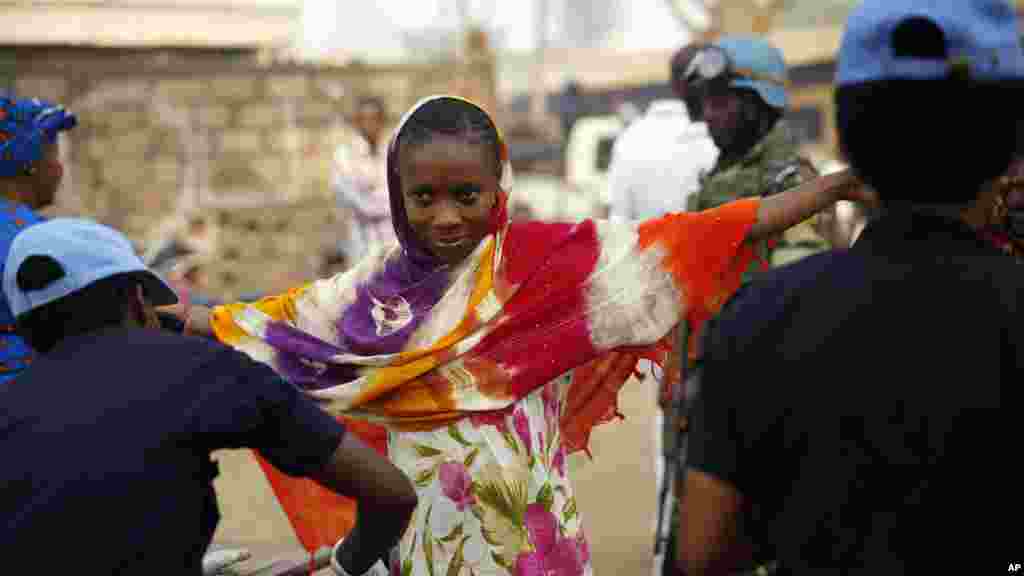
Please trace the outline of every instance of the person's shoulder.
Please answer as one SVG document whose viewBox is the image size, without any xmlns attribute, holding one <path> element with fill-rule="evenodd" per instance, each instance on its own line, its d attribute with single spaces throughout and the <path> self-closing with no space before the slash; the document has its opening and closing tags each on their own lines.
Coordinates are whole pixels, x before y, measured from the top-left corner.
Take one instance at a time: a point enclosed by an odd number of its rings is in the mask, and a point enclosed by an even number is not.
<svg viewBox="0 0 1024 576">
<path fill-rule="evenodd" d="M 613 166 L 621 165 L 628 157 L 631 153 L 632 144 L 631 143 L 635 138 L 636 124 L 641 121 L 638 120 L 625 128 L 616 135 L 611 145 L 611 151 L 609 167 L 610 172 Z"/>
<path fill-rule="evenodd" d="M 807 301 L 809 297 L 829 288 L 820 287 L 820 280 L 848 274 L 860 266 L 858 258 L 849 252 L 837 251 L 826 251 L 804 257 L 792 263 L 760 272 L 732 296 L 722 308 L 720 315 L 724 320 L 742 328 L 743 333 L 755 333 L 751 326 L 759 322 L 771 321 L 778 318 L 783 308 L 795 300 Z"/>
<path fill-rule="evenodd" d="M 113 347 L 124 353 L 126 345 L 140 352 L 139 357 L 144 357 L 142 350 L 158 353 L 167 360 L 182 361 L 187 358 L 197 363 L 207 363 L 226 353 L 233 352 L 230 348 L 219 342 L 211 339 L 186 335 L 162 329 L 126 329 L 107 333 L 103 338 L 97 340 L 96 345 L 103 347 Z"/>
<path fill-rule="evenodd" d="M 775 154 L 795 154 L 798 149 L 798 144 L 793 132 L 788 123 L 785 119 L 780 119 L 766 135 L 761 142 L 767 150 Z"/>
<path fill-rule="evenodd" d="M 268 385 L 276 389 L 280 379 L 269 366 L 253 359 L 244 353 L 212 339 L 196 336 L 184 335 L 164 330 L 141 330 L 132 338 L 145 346 L 145 352 L 141 352 L 138 356 L 137 362 L 148 362 L 171 363 L 188 372 L 190 366 L 196 373 L 200 373 L 208 378 L 216 378 L 223 384 L 231 382 L 241 385 L 240 389 L 259 395 L 265 394 Z"/>
<path fill-rule="evenodd" d="M 638 118 L 634 121 L 626 126 L 616 137 L 613 144 L 613 150 L 620 150 L 634 146 L 638 138 L 642 138 L 643 135 L 651 132 L 656 126 L 652 119 L 645 115 Z"/>
<path fill-rule="evenodd" d="M 42 222 L 43 218 L 26 206 L 9 202 L 10 201 L 0 200 L 0 242 L 5 249 L 9 246 L 15 236 L 23 229 L 29 226 Z"/>
<path fill-rule="evenodd" d="M 788 264 L 770 269 L 759 275 L 752 283 L 756 287 L 766 289 L 774 288 L 778 290 L 794 291 L 800 289 L 812 290 L 815 280 L 831 278 L 854 271 L 864 270 L 865 262 L 857 253 L 849 250 L 829 250 L 812 254 Z"/>
<path fill-rule="evenodd" d="M 717 205 L 736 198 L 758 196 L 762 193 L 762 185 L 760 171 L 742 164 L 736 163 L 721 169 L 713 170 L 702 183 L 701 195 L 716 198 Z"/>
</svg>

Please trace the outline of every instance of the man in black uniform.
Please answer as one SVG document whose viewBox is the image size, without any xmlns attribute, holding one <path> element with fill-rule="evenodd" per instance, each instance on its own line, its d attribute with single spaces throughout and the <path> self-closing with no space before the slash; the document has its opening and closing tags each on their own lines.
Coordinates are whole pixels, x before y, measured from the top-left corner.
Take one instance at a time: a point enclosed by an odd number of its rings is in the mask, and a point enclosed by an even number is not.
<svg viewBox="0 0 1024 576">
<path fill-rule="evenodd" d="M 209 453 L 223 448 L 254 448 L 286 474 L 310 477 L 359 503 L 357 525 L 335 550 L 333 565 L 338 574 L 387 574 L 379 560 L 396 544 L 416 505 L 416 492 L 401 471 L 359 440 L 268 367 L 213 341 L 160 330 L 153 305 L 173 305 L 178 297 L 136 257 L 129 241 L 115 230 L 85 220 L 55 219 L 26 229 L 14 238 L 4 271 L 3 287 L 18 325 L 18 332 L 42 356 L 15 380 L 0 388 L 0 546 L 10 562 L 42 567 L 55 552 L 90 574 L 201 574 L 201 561 L 220 517 L 212 483 L 217 471 Z"/>
<path fill-rule="evenodd" d="M 1024 267 L 982 239 L 960 214 L 1008 166 L 1015 150 L 1024 63 L 1015 14 L 1005 0 L 965 0 L 944 3 L 907 0 L 865 0 L 850 16 L 838 60 L 836 105 L 841 146 L 856 173 L 879 194 L 884 210 L 848 252 L 820 254 L 763 275 L 730 304 L 706 332 L 700 391 L 692 416 L 679 571 L 692 575 L 728 571 L 739 556 L 742 526 L 774 548 L 779 574 L 918 574 L 933 566 L 970 562 L 972 573 L 1003 572 L 1021 548 L 1007 546 L 1000 520 L 1023 513 L 1019 487 L 1006 488 L 1006 451 L 985 452 L 1013 436 L 999 412 L 1001 394 L 1024 381 Z"/>
</svg>

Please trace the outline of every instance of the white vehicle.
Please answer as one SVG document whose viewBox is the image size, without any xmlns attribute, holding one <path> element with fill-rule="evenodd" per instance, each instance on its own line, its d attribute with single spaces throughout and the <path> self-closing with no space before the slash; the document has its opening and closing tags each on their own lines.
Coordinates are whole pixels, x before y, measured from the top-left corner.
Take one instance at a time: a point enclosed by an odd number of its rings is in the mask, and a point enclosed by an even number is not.
<svg viewBox="0 0 1024 576">
<path fill-rule="evenodd" d="M 547 221 L 573 221 L 597 216 L 599 208 L 590 196 L 573 187 L 557 176 L 537 173 L 516 176 L 510 192 L 511 202 L 510 210 L 514 218 L 519 212 L 528 212 L 528 218 Z"/>
<path fill-rule="evenodd" d="M 595 206 L 595 214 L 603 217 L 607 215 L 611 200 L 608 182 L 608 173 L 614 141 L 627 125 L 619 115 L 584 117 L 577 120 L 567 139 L 565 158 L 568 184 L 575 188 Z"/>
</svg>

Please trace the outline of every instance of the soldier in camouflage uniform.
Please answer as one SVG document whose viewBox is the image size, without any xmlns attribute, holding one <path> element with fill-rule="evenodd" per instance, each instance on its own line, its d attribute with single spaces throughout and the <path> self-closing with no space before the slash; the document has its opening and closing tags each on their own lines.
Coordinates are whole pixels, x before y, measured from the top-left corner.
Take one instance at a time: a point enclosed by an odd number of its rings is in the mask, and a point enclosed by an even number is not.
<svg viewBox="0 0 1024 576">
<path fill-rule="evenodd" d="M 700 190 L 688 198 L 688 211 L 706 210 L 740 198 L 768 196 L 782 192 L 819 176 L 812 163 L 799 156 L 796 142 L 783 118 L 787 105 L 786 85 L 787 81 L 786 67 L 780 51 L 762 39 L 754 37 L 726 37 L 701 51 L 689 64 L 687 78 L 693 92 L 699 92 L 702 116 L 720 153 L 716 166 L 701 178 Z M 784 236 L 764 243 L 760 247 L 763 264 L 778 266 L 830 248 L 829 244 L 816 229 L 817 223 L 813 219 L 788 230 Z M 680 496 L 685 456 L 685 441 L 680 429 L 686 425 L 686 417 L 674 421 L 666 417 L 665 445 L 677 465 L 675 493 Z M 679 506 L 673 505 L 670 545 L 662 570 L 665 575 L 674 574 Z M 674 369 L 682 365 L 682 351 L 678 349 L 670 365 Z M 753 268 L 746 273 L 748 282 L 757 269 Z M 692 383 L 685 392 L 690 396 L 695 392 Z M 765 566 L 760 564 L 754 572 L 765 572 Z"/>
<path fill-rule="evenodd" d="M 799 155 L 797 144 L 783 116 L 787 108 L 786 69 L 781 52 L 763 40 L 753 37 L 727 37 L 716 43 L 691 65 L 691 78 L 695 89 L 702 93 L 703 113 L 713 139 L 722 152 L 714 169 L 703 177 L 700 192 L 690 197 L 689 210 L 705 210 L 740 198 L 773 195 L 803 183 L 819 175 L 812 164 Z M 762 257 L 774 267 L 829 248 L 828 243 L 816 229 L 817 222 L 811 220 L 789 230 L 771 246 L 762 246 Z"/>
</svg>

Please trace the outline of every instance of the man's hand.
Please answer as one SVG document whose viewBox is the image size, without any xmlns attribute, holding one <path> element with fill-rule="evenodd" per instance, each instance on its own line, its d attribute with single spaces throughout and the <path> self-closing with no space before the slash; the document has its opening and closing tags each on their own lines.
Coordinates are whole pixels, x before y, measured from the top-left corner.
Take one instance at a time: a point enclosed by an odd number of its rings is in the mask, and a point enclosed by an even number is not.
<svg viewBox="0 0 1024 576">
<path fill-rule="evenodd" d="M 180 320 L 186 326 L 185 333 L 211 338 L 215 337 L 210 321 L 211 309 L 205 306 L 199 305 L 194 305 L 187 307 L 179 302 L 178 304 L 167 306 L 157 307 L 156 312 L 174 317 Z"/>
<path fill-rule="evenodd" d="M 852 202 L 859 203 L 872 207 L 877 207 L 879 204 L 879 198 L 877 193 L 869 186 L 854 175 L 851 169 L 848 168 L 822 177 L 831 180 L 831 186 L 835 191 L 837 201 L 844 200 Z"/>
<path fill-rule="evenodd" d="M 186 306 L 180 301 L 177 303 L 172 305 L 155 307 L 157 312 L 171 316 L 178 319 L 183 322 L 186 320 Z"/>
<path fill-rule="evenodd" d="M 686 474 L 685 484 L 680 501 L 681 521 L 677 546 L 677 567 L 679 571 L 691 575 L 726 574 L 742 558 L 750 554 L 738 541 L 738 521 L 743 505 L 742 497 L 732 485 L 713 476 L 690 468 Z"/>
<path fill-rule="evenodd" d="M 204 555 L 202 561 L 202 570 L 203 576 L 216 576 L 223 573 L 225 569 L 231 566 L 245 561 L 251 558 L 250 552 L 245 549 L 222 549 L 208 552 Z"/>
<path fill-rule="evenodd" d="M 316 475 L 315 480 L 337 493 L 353 498 L 358 502 L 356 525 L 335 551 L 335 559 L 348 574 L 363 574 L 388 554 L 391 548 L 396 545 L 408 525 L 417 504 L 417 494 L 409 478 L 383 456 L 348 432 L 337 449 L 330 463 Z"/>
</svg>

